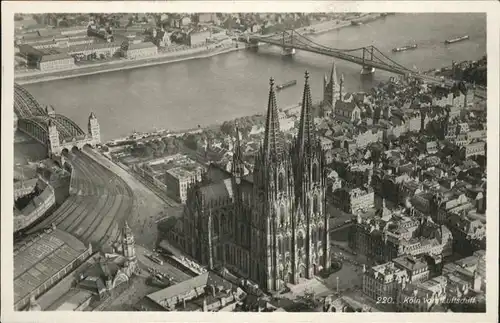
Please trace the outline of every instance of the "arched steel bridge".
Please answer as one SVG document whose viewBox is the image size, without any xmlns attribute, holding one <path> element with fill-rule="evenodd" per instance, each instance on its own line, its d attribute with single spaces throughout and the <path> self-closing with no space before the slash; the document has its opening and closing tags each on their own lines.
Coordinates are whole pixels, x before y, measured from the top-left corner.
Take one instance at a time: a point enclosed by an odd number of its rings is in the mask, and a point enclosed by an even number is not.
<svg viewBox="0 0 500 323">
<path fill-rule="evenodd" d="M 265 43 L 281 47 L 284 49 L 296 49 L 332 57 L 343 60 L 349 61 L 360 65 L 364 68 L 373 68 L 382 70 L 405 76 L 411 75 L 413 77 L 423 79 L 432 83 L 438 83 L 447 86 L 453 86 L 453 81 L 449 85 L 447 80 L 444 83 L 442 79 L 419 73 L 418 71 L 412 70 L 398 63 L 389 57 L 374 46 L 370 46 L 350 49 L 341 49 L 328 47 L 318 43 L 302 35 L 298 32 L 294 30 L 286 30 L 281 32 L 269 35 L 264 35 L 250 34 L 240 36 L 240 40 L 250 44 Z"/>
<path fill-rule="evenodd" d="M 83 130 L 73 121 L 67 117 L 61 114 L 57 114 L 52 107 L 48 107 L 43 108 L 40 104 L 28 91 L 18 84 L 14 84 L 14 111 L 18 117 L 17 124 L 17 128 L 42 144 L 48 148 L 49 156 L 56 158 L 66 150 L 71 150 L 74 146 L 80 149 L 86 145 L 94 147 L 100 143 L 100 135 L 98 122 L 92 112 L 89 118 L 89 134 Z"/>
<path fill-rule="evenodd" d="M 61 143 L 85 138 L 87 133 L 80 128 L 76 123 L 64 115 L 55 113 L 52 108 L 47 107 L 43 108 L 40 104 L 28 91 L 18 84 L 14 83 L 14 110 L 18 118 L 18 128 L 43 144 L 47 144 L 49 132 L 48 131 L 50 122 L 56 126 L 59 133 L 59 138 Z"/>
</svg>

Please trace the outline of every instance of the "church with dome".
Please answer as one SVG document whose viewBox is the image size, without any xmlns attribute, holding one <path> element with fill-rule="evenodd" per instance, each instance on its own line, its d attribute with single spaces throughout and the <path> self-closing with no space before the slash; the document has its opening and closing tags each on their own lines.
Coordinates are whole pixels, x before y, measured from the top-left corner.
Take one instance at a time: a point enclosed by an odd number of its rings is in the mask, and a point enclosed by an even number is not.
<svg viewBox="0 0 500 323">
<path fill-rule="evenodd" d="M 306 72 L 301 105 L 301 112 L 297 135 L 291 142 L 287 142 L 280 126 L 274 80 L 270 81 L 264 139 L 256 155 L 253 169 L 248 173 L 245 168 L 238 129 L 237 131 L 231 170 L 213 164 L 209 166 L 204 180 L 191 184 L 182 218 L 178 220 L 168 234 L 169 241 L 195 260 L 211 269 L 222 265 L 238 276 L 256 283 L 261 289 L 269 291 L 281 291 L 287 283 L 296 284 L 302 279 L 311 279 L 322 270 L 327 270 L 330 266 L 328 215 L 326 211 L 326 184 L 325 157 L 316 134 L 313 118 L 312 102 L 308 71 Z"/>
</svg>

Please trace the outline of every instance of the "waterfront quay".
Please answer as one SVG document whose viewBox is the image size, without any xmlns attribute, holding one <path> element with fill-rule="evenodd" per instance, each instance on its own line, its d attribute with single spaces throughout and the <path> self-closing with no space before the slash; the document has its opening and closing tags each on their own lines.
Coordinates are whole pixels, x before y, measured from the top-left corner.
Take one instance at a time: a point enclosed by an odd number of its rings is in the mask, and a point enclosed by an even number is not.
<svg viewBox="0 0 500 323">
<path fill-rule="evenodd" d="M 242 33 L 268 33 L 287 27 L 283 25 L 275 26 L 271 23 L 264 31 L 253 19 L 240 22 L 240 26 L 228 27 L 228 17 L 214 18 L 207 22 L 201 23 L 187 19 L 169 17 L 163 20 L 155 15 L 146 16 L 144 21 L 129 24 L 125 27 L 120 26 L 119 18 L 89 16 L 78 19 L 88 19 L 88 23 L 69 27 L 55 28 L 49 25 L 37 24 L 31 27 L 29 17 L 19 17 L 26 22 L 23 30 L 16 30 L 15 58 L 16 64 L 16 81 L 22 84 L 51 80 L 140 67 L 212 56 L 244 48 L 245 44 L 238 41 L 238 35 Z M 352 19 L 368 21 L 380 18 L 380 14 L 364 14 L 352 17 L 339 14 L 320 18 L 310 17 L 303 19 L 297 16 L 288 27 L 295 28 L 307 25 L 300 30 L 307 34 L 321 33 L 349 26 Z M 102 25 L 102 19 L 107 21 Z M 187 27 L 190 31 L 186 32 Z"/>
</svg>

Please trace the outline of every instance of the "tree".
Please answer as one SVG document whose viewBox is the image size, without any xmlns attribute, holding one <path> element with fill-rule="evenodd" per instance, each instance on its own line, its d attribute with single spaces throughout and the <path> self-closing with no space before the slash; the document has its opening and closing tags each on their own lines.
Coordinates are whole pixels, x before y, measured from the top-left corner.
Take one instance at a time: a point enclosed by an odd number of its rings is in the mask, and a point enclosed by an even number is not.
<svg viewBox="0 0 500 323">
<path fill-rule="evenodd" d="M 205 136 L 208 141 L 213 140 L 216 136 L 216 134 L 214 130 L 212 129 L 206 129 L 208 130 L 204 131 Z"/>
<path fill-rule="evenodd" d="M 67 20 L 65 16 L 62 21 L 59 22 L 58 27 L 60 27 L 65 28 L 70 26 L 69 22 Z"/>
<path fill-rule="evenodd" d="M 192 14 L 191 16 L 191 20 L 193 24 L 199 24 L 199 14 Z"/>
<path fill-rule="evenodd" d="M 159 156 L 159 157 L 164 155 L 166 146 L 164 142 L 161 139 L 159 142 L 158 140 L 157 146 L 156 155 Z"/>
<path fill-rule="evenodd" d="M 221 132 L 227 135 L 232 136 L 234 135 L 235 131 L 234 123 L 232 122 L 227 121 L 223 122 L 220 128 Z"/>
<path fill-rule="evenodd" d="M 127 27 L 134 25 L 133 24 L 134 19 L 131 17 L 129 17 L 129 20 L 126 26 Z"/>
<path fill-rule="evenodd" d="M 165 152 L 167 155 L 171 155 L 176 154 L 179 150 L 179 146 L 178 148 L 176 140 L 171 138 L 167 138 L 170 140 L 165 141 Z"/>
<path fill-rule="evenodd" d="M 146 146 L 148 146 L 152 148 L 154 150 L 156 150 L 157 146 L 157 143 L 155 141 L 151 140 L 152 141 L 148 141 L 146 144 Z"/>
<path fill-rule="evenodd" d="M 193 150 L 197 150 L 199 148 L 200 144 L 198 136 L 197 136 L 194 134 L 189 134 L 184 141 L 185 145 L 189 148 Z"/>
<path fill-rule="evenodd" d="M 241 134 L 242 138 L 246 138 L 245 139 L 249 137 L 251 130 L 252 127 L 244 127 L 239 129 Z"/>
<path fill-rule="evenodd" d="M 152 156 L 153 152 L 153 150 L 150 146 L 141 144 L 139 145 L 134 145 L 131 149 L 131 154 L 136 157 L 148 157 Z"/>
<path fill-rule="evenodd" d="M 173 143 L 176 148 L 179 149 L 182 147 L 183 147 L 183 141 L 179 138 L 177 137 L 173 137 Z"/>
<path fill-rule="evenodd" d="M 144 146 L 143 157 L 151 157 L 153 154 L 153 150 L 152 148 L 148 146 Z"/>
</svg>

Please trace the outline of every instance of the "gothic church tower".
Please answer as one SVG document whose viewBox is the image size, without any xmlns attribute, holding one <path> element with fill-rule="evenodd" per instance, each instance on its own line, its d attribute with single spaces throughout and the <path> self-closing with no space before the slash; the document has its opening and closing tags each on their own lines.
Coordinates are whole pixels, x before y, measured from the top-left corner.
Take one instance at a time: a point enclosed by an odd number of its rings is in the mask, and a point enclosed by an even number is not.
<svg viewBox="0 0 500 323">
<path fill-rule="evenodd" d="M 302 108 L 294 156 L 296 156 L 294 165 L 296 202 L 296 208 L 298 212 L 296 229 L 298 237 L 297 252 L 297 261 L 300 276 L 310 279 L 322 268 L 329 268 L 330 264 L 329 257 L 328 224 L 328 218 L 326 210 L 326 186 L 325 157 L 315 130 L 312 108 L 312 99 L 309 81 L 309 75 L 306 71 L 302 103 Z"/>
<path fill-rule="evenodd" d="M 252 211 L 251 252 L 251 279 L 257 282 L 263 289 L 278 291 L 287 283 L 297 284 L 301 278 L 310 279 L 322 269 L 330 266 L 328 239 L 328 220 L 325 201 L 326 181 L 324 166 L 324 155 L 319 142 L 316 137 L 312 112 L 312 102 L 309 83 L 309 75 L 306 71 L 301 115 L 298 136 L 293 144 L 287 144 L 279 126 L 277 106 L 273 80 L 271 78 L 264 142 L 257 156 L 254 171 L 254 199 Z"/>
<path fill-rule="evenodd" d="M 323 109 L 326 111 L 333 111 L 336 103 L 340 96 L 340 88 L 337 77 L 336 65 L 333 62 L 329 80 L 326 73 L 324 77 L 323 90 Z"/>
<path fill-rule="evenodd" d="M 291 265 L 292 257 L 291 247 L 293 238 L 293 210 L 295 191 L 294 193 L 293 170 L 289 144 L 285 143 L 284 135 L 280 130 L 277 105 L 273 79 L 271 79 L 264 139 L 263 144 L 256 158 L 254 173 L 254 198 L 252 216 L 251 248 L 252 268 L 251 273 L 252 279 L 258 282 L 266 290 L 279 290 L 283 287 L 283 283 L 293 280 L 293 274 L 294 269 Z"/>
</svg>

